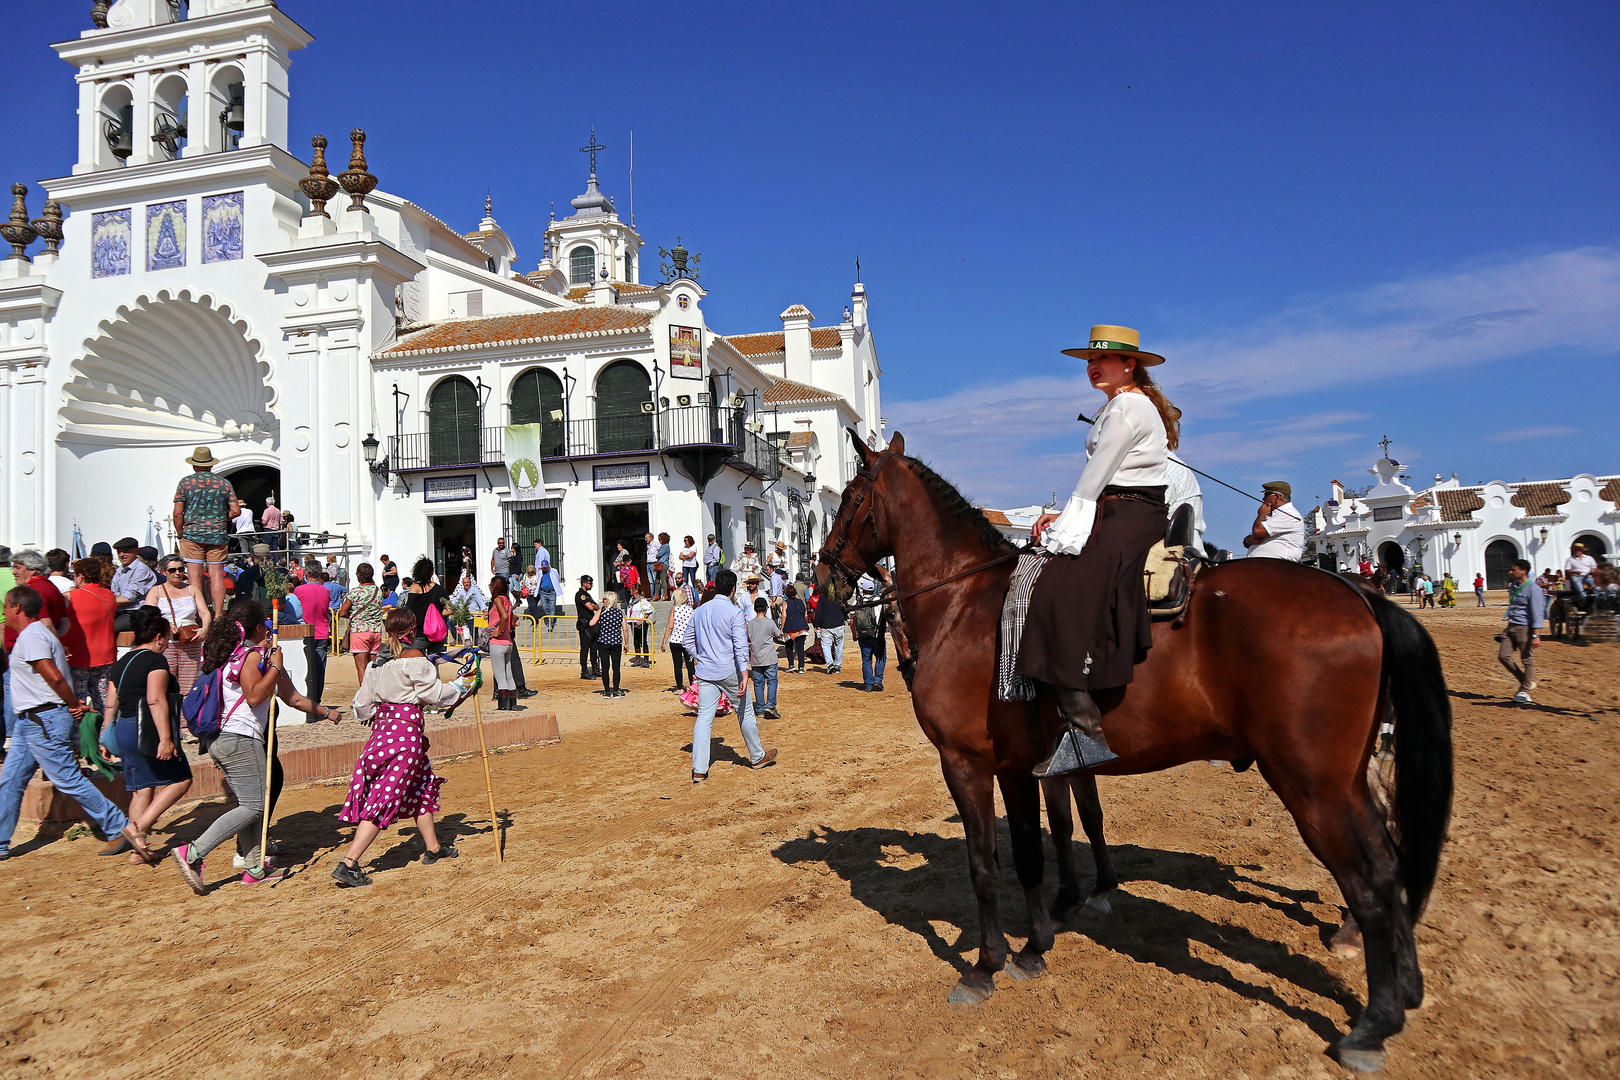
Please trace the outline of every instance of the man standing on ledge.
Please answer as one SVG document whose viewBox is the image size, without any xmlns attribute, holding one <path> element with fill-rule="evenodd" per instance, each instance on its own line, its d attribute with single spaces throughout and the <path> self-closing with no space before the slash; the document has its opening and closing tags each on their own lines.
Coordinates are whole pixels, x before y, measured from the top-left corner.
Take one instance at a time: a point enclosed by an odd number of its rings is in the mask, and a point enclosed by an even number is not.
<svg viewBox="0 0 1620 1080">
<path fill-rule="evenodd" d="M 242 509 L 230 481 L 211 472 L 212 467 L 219 463 L 207 447 L 198 447 L 186 461 L 193 467 L 193 474 L 182 479 L 177 487 L 174 499 L 173 524 L 180 541 L 180 555 L 191 570 L 193 580 L 197 582 L 206 568 L 209 602 L 218 618 L 223 618 L 228 599 L 224 586 L 224 568 L 228 545 L 228 524 Z"/>
<path fill-rule="evenodd" d="M 748 677 L 751 672 L 751 655 L 744 614 L 730 599 L 736 588 L 736 576 L 731 570 L 720 570 L 714 577 L 715 598 L 697 609 L 687 626 L 682 645 L 694 659 L 699 692 L 699 702 L 692 740 L 692 783 L 701 783 L 709 778 L 711 729 L 722 690 L 736 706 L 743 738 L 749 753 L 751 768 L 759 770 L 775 763 L 777 749 L 763 749 L 748 688 Z"/>
<path fill-rule="evenodd" d="M 1546 597 L 1540 586 L 1530 578 L 1531 564 L 1525 560 L 1516 560 L 1508 572 L 1510 582 L 1507 624 L 1497 639 L 1500 643 L 1499 660 L 1504 667 L 1519 683 L 1519 689 L 1512 699 L 1518 704 L 1531 704 L 1530 690 L 1536 688 L 1534 650 L 1539 642 L 1539 630 L 1545 621 Z M 1514 653 L 1519 654 L 1523 667 L 1514 661 Z"/>
<path fill-rule="evenodd" d="M 1260 508 L 1249 535 L 1244 537 L 1243 542 L 1250 558 L 1259 557 L 1276 558 L 1298 563 L 1302 559 L 1305 539 L 1303 518 L 1291 502 L 1291 485 L 1285 481 L 1272 481 L 1263 485 L 1264 494 Z"/>
</svg>

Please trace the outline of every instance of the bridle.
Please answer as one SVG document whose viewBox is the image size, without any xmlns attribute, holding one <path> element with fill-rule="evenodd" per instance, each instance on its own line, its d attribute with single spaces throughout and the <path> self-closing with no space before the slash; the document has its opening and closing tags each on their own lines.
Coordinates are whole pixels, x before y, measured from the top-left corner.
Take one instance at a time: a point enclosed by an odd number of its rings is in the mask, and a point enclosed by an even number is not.
<svg viewBox="0 0 1620 1080">
<path fill-rule="evenodd" d="M 867 485 L 850 496 L 851 521 L 830 551 L 822 550 L 818 560 L 857 579 L 866 569 L 852 566 L 841 557 L 854 529 L 854 514 L 859 511 L 893 453 L 885 449 L 878 454 L 870 467 L 864 464 L 855 477 L 867 481 Z M 982 572 L 1018 558 L 1025 549 L 1018 548 L 935 582 L 903 592 L 897 592 L 893 585 L 886 586 L 875 600 L 842 605 L 847 609 L 879 606 L 903 601 Z M 868 507 L 866 521 L 874 543 L 879 539 L 873 509 Z"/>
</svg>

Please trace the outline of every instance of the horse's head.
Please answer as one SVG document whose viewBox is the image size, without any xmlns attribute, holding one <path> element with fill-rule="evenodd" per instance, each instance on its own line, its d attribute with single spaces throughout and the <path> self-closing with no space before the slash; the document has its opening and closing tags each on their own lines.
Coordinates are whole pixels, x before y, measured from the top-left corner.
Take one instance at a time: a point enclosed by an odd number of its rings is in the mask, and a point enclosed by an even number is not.
<svg viewBox="0 0 1620 1080">
<path fill-rule="evenodd" d="M 816 573 L 818 588 L 833 583 L 842 601 L 852 592 L 860 575 L 871 572 L 881 558 L 890 554 L 882 506 L 886 467 L 897 458 L 904 459 L 904 438 L 898 433 L 894 434 L 888 447 L 878 451 L 871 450 L 853 429 L 847 429 L 861 465 L 856 475 L 844 490 L 840 506 L 820 553 Z"/>
</svg>

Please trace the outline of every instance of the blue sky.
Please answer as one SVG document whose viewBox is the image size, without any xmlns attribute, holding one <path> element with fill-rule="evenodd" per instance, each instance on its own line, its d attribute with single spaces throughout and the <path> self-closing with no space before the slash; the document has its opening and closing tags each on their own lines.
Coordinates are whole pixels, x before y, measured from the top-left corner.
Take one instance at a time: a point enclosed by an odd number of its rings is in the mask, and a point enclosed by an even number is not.
<svg viewBox="0 0 1620 1080">
<path fill-rule="evenodd" d="M 488 193 L 527 270 L 538 260 L 547 210 L 581 191 L 588 129 L 598 129 L 603 185 L 628 210 L 628 134 L 635 131 L 637 225 L 650 244 L 701 251 L 709 324 L 724 332 L 770 329 L 793 301 L 836 323 L 860 254 L 884 375 L 885 412 L 915 452 L 992 506 L 1043 501 L 1072 487 L 1082 457 L 1075 411 L 1099 404 L 1076 363 L 1058 354 L 1098 322 L 1129 324 L 1170 361 L 1157 372 L 1185 414 L 1185 457 L 1242 487 L 1285 477 L 1308 506 L 1334 476 L 1358 484 L 1385 434 L 1416 479 L 1457 471 L 1464 482 L 1620 471 L 1613 435 L 1620 335 L 1620 9 L 1612 3 L 1111 4 L 631 4 L 565 9 L 538 3 L 282 2 L 318 39 L 293 64 L 293 147 L 361 125 L 381 185 L 471 229 Z M 69 171 L 74 148 L 72 71 L 45 46 L 88 27 L 88 2 L 12 6 L 5 140 L 0 140 L 0 179 L 33 181 Z M 1235 547 L 1253 505 L 1218 489 L 1207 493 L 1212 538 Z"/>
</svg>

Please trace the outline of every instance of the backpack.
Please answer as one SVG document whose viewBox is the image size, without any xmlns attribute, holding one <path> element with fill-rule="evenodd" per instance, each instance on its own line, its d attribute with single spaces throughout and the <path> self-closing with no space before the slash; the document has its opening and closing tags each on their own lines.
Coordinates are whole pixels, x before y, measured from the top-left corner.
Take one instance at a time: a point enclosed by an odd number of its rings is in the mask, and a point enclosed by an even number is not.
<svg viewBox="0 0 1620 1080">
<path fill-rule="evenodd" d="M 236 663 L 239 680 L 241 662 L 245 658 L 246 650 L 241 650 L 224 666 L 199 675 L 182 702 L 181 712 L 189 732 L 201 738 L 210 738 L 218 735 L 230 714 L 223 710 L 223 694 L 225 671 L 232 663 Z M 245 695 L 240 695 L 231 712 L 240 704 Z"/>
<path fill-rule="evenodd" d="M 856 610 L 854 618 L 855 627 L 858 638 L 872 639 L 879 637 L 879 622 L 873 608 L 863 607 Z"/>
<path fill-rule="evenodd" d="M 422 632 L 427 639 L 436 642 L 444 642 L 447 636 L 448 628 L 437 605 L 429 603 L 425 612 L 422 625 Z"/>
</svg>

